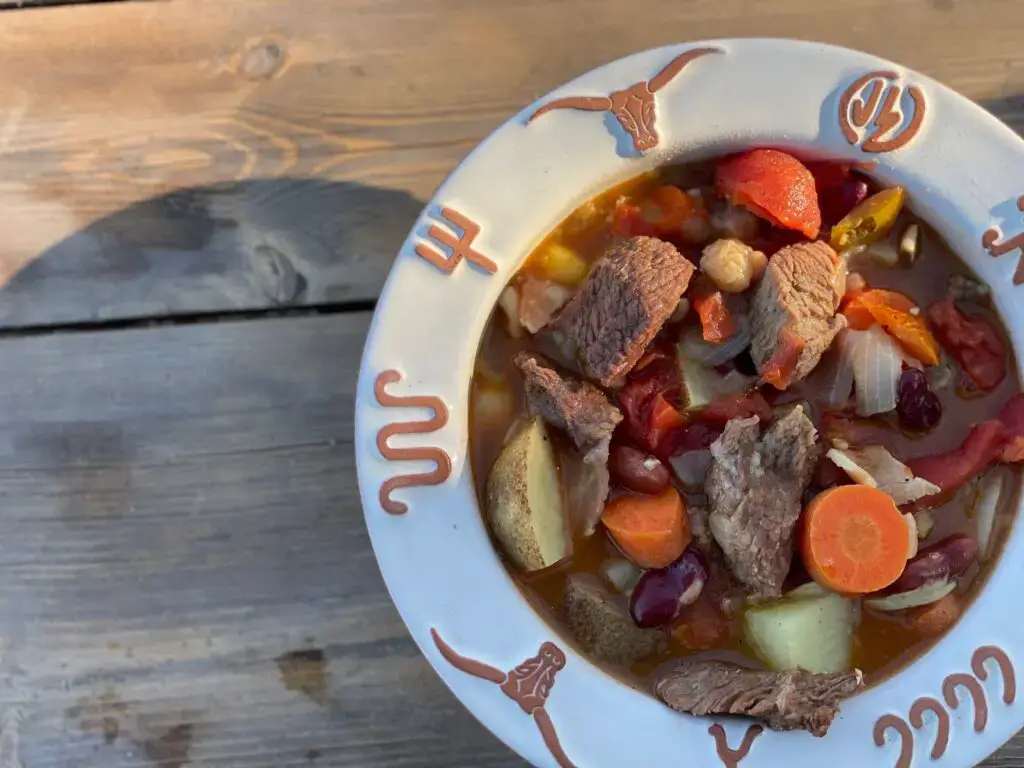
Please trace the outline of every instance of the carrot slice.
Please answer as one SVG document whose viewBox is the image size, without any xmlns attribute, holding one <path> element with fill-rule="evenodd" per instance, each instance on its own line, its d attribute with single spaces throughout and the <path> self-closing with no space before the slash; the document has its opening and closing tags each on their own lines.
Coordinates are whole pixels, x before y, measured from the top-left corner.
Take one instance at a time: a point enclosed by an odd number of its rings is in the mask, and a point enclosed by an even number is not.
<svg viewBox="0 0 1024 768">
<path fill-rule="evenodd" d="M 939 361 L 939 345 L 920 314 L 915 315 L 912 311 L 916 305 L 906 296 L 898 292 L 879 289 L 870 289 L 857 294 L 844 303 L 843 312 L 847 319 L 849 327 L 858 330 L 865 330 L 877 321 L 901 346 L 908 353 L 927 365 L 936 365 Z"/>
<path fill-rule="evenodd" d="M 606 504 L 601 520 L 623 552 L 638 565 L 645 568 L 658 568 L 666 566 L 673 562 L 682 554 L 692 537 L 684 503 L 678 492 L 671 486 L 660 494 L 652 496 L 629 495 L 617 497 Z"/>
<path fill-rule="evenodd" d="M 806 568 L 815 581 L 833 591 L 848 594 L 863 594 L 883 589 L 893 583 L 903 572 L 909 553 L 909 535 L 907 525 L 891 497 L 882 491 L 866 485 L 847 485 L 826 490 L 815 497 L 805 510 L 802 540 L 802 553 Z"/>
</svg>

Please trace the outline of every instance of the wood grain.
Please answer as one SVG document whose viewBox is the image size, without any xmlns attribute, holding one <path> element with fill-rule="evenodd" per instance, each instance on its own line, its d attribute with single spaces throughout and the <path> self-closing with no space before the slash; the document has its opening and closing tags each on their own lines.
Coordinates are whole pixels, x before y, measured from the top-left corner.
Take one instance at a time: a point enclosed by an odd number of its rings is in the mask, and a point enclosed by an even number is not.
<svg viewBox="0 0 1024 768">
<path fill-rule="evenodd" d="M 0 327 L 373 299 L 423 200 L 479 139 L 539 95 L 597 64 L 642 48 L 703 37 L 755 35 L 794 36 L 844 44 L 891 57 L 948 83 L 987 105 L 1017 129 L 1024 127 L 1024 67 L 1018 53 L 1024 5 L 1004 0 L 838 0 L 822 4 L 806 0 L 649 0 L 642 11 L 613 0 L 502 3 L 473 0 L 175 0 L 162 3 L 127 2 L 5 13 L 0 21 L 0 233 Z"/>
<path fill-rule="evenodd" d="M 357 314 L 64 335 L 0 342 L 0 365 L 8 372 L 0 387 L 0 491 L 5 515 L 0 557 L 5 589 L 0 590 L 0 733 L 17 734 L 24 767 L 384 765 L 521 766 L 461 708 L 422 659 L 389 602 L 364 531 L 353 467 L 352 420 L 355 368 L 369 316 Z"/>
</svg>

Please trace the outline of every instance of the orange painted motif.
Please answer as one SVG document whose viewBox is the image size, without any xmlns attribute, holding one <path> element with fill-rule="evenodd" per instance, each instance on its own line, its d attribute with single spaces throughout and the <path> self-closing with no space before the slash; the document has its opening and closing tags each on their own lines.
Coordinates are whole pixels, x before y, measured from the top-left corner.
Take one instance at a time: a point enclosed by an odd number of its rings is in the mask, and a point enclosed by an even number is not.
<svg viewBox="0 0 1024 768">
<path fill-rule="evenodd" d="M 982 245 L 993 257 L 997 258 L 1018 249 L 1020 250 L 1020 256 L 1013 280 L 1014 285 L 1024 284 L 1024 231 L 999 243 L 998 241 L 1002 234 L 998 228 L 993 227 L 985 232 L 982 239 Z M 1017 209 L 1024 212 L 1024 195 L 1017 199 Z"/>
<path fill-rule="evenodd" d="M 950 709 L 957 709 L 963 700 L 958 693 L 959 688 L 969 692 L 974 709 L 973 730 L 979 733 L 983 732 L 988 722 L 988 705 L 984 689 L 978 681 L 986 681 L 989 673 L 985 661 L 994 660 L 1000 671 L 1003 683 L 1002 699 L 1005 704 L 1012 704 L 1016 695 L 1015 671 L 1009 658 L 1003 650 L 995 646 L 981 646 L 972 654 L 971 666 L 974 676 L 964 673 L 954 673 L 947 676 L 942 683 L 943 698 Z M 947 748 L 950 734 L 951 717 L 938 700 L 930 697 L 921 697 L 914 702 L 909 713 L 910 724 L 916 729 L 924 728 L 924 712 L 931 711 L 937 717 L 937 729 L 930 756 L 935 761 L 943 756 Z M 873 732 L 874 743 L 879 747 L 885 747 L 887 730 L 893 730 L 900 736 L 900 752 L 894 768 L 911 768 L 914 754 L 914 738 L 907 721 L 893 714 L 885 714 L 876 721 Z"/>
<path fill-rule="evenodd" d="M 737 768 L 742 760 L 748 755 L 755 740 L 765 730 L 759 725 L 752 725 L 748 727 L 738 749 L 733 750 L 729 746 L 726 733 L 723 727 L 717 723 L 708 728 L 708 732 L 715 740 L 717 753 L 725 768 Z"/>
<path fill-rule="evenodd" d="M 419 256 L 439 269 L 446 274 L 451 274 L 460 262 L 465 259 L 476 265 L 489 274 L 493 274 L 497 270 L 497 266 L 492 260 L 472 248 L 475 239 L 480 233 L 480 226 L 459 212 L 449 207 L 443 207 L 440 215 L 452 225 L 461 230 L 462 234 L 457 236 L 435 224 L 431 225 L 428 230 L 428 236 L 451 251 L 450 255 L 446 256 L 436 248 L 426 243 L 420 243 L 416 245 L 415 251 Z"/>
<path fill-rule="evenodd" d="M 437 447 L 403 448 L 392 447 L 387 443 L 390 437 L 397 434 L 416 434 L 436 432 L 447 424 L 449 416 L 448 408 L 438 396 L 397 396 L 386 393 L 386 386 L 401 381 L 403 375 L 395 370 L 387 370 L 378 375 L 374 387 L 375 396 L 379 405 L 387 407 L 418 407 L 431 409 L 434 415 L 429 419 L 417 422 L 396 422 L 385 426 L 377 434 L 376 444 L 382 456 L 389 461 L 410 461 L 425 460 L 434 462 L 436 468 L 429 472 L 391 477 L 380 486 L 379 498 L 382 509 L 391 514 L 404 514 L 407 510 L 407 504 L 391 498 L 391 492 L 397 488 L 437 485 L 444 482 L 451 475 L 451 460 L 447 453 Z"/>
<path fill-rule="evenodd" d="M 950 728 L 950 717 L 948 713 L 936 699 L 929 697 L 922 697 L 915 701 L 910 709 L 909 716 L 910 723 L 914 728 L 919 730 L 925 726 L 923 716 L 925 711 L 931 711 L 937 718 L 937 727 L 935 739 L 931 751 L 931 759 L 936 760 L 942 757 L 948 745 Z"/>
<path fill-rule="evenodd" d="M 554 643 L 546 642 L 542 644 L 537 655 L 527 659 L 507 674 L 496 668 L 465 656 L 460 655 L 444 642 L 436 630 L 431 628 L 431 636 L 441 655 L 457 669 L 467 674 L 498 684 L 502 692 L 514 701 L 527 715 L 532 715 L 546 745 L 561 768 L 575 768 L 563 750 L 545 705 L 554 683 L 556 675 L 566 664 L 566 656 Z"/>
<path fill-rule="evenodd" d="M 858 78 L 845 90 L 839 100 L 838 117 L 841 130 L 848 143 L 855 145 L 862 140 L 858 130 L 864 130 L 862 150 L 871 153 L 882 153 L 899 149 L 911 141 L 920 131 L 926 112 L 926 101 L 923 91 L 917 86 L 909 86 L 906 90 L 913 108 L 908 119 L 901 105 L 904 88 L 898 83 L 899 75 L 891 71 L 872 71 Z"/>
<path fill-rule="evenodd" d="M 579 96 L 556 99 L 538 108 L 528 119 L 528 123 L 548 112 L 559 109 L 572 109 L 588 111 L 610 111 L 630 137 L 637 152 L 642 153 L 658 145 L 660 137 L 656 129 L 656 106 L 654 94 L 666 86 L 692 60 L 713 53 L 723 53 L 722 49 L 709 47 L 689 50 L 677 56 L 649 81 L 642 81 L 622 90 L 613 92 L 610 96 L 591 97 Z"/>
</svg>

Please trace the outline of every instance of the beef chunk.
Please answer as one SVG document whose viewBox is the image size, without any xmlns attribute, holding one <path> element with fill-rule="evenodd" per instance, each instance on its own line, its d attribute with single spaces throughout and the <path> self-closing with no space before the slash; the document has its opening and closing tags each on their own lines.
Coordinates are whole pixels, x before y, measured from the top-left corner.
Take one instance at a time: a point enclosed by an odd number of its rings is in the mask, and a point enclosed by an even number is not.
<svg viewBox="0 0 1024 768">
<path fill-rule="evenodd" d="M 723 433 L 712 445 L 712 463 L 705 480 L 705 490 L 711 506 L 710 527 L 734 576 L 757 595 L 778 597 L 791 564 L 795 524 L 801 512 L 802 497 L 811 479 L 819 457 L 815 428 L 799 405 L 778 419 L 760 437 L 757 417 L 728 421 Z"/>
<path fill-rule="evenodd" d="M 629 615 L 625 597 L 611 593 L 593 576 L 585 574 L 572 574 L 567 581 L 564 602 L 564 609 L 569 627 L 578 641 L 584 649 L 598 658 L 614 664 L 627 664 L 663 649 L 665 642 L 665 636 L 657 630 L 643 629 L 636 626 Z"/>
<path fill-rule="evenodd" d="M 613 246 L 593 267 L 586 281 L 552 326 L 563 335 L 584 374 L 605 386 L 613 386 L 635 365 L 647 346 L 676 308 L 694 272 L 694 266 L 670 244 L 651 237 L 634 237 Z"/>
<path fill-rule="evenodd" d="M 845 260 L 823 241 L 786 246 L 773 256 L 754 297 L 751 318 L 753 333 L 751 356 L 762 374 L 780 343 L 780 336 L 786 328 L 805 343 L 792 375 L 794 382 L 807 376 L 836 336 L 846 325 L 846 317 L 835 314 L 845 291 L 847 269 Z"/>
<path fill-rule="evenodd" d="M 585 460 L 592 464 L 604 464 L 608 460 L 610 440 L 616 425 L 624 418 L 618 408 L 610 402 L 603 392 L 593 385 L 559 373 L 547 359 L 535 353 L 521 352 L 515 357 L 515 364 L 523 375 L 528 406 L 531 413 L 538 414 L 550 424 L 567 432 L 578 450 L 585 454 Z"/>
<path fill-rule="evenodd" d="M 758 671 L 723 662 L 690 660 L 681 662 L 660 674 L 654 684 L 655 695 L 676 711 L 697 715 L 740 715 L 756 718 L 766 723 L 770 729 L 782 731 L 804 729 L 819 737 L 825 735 L 838 711 L 840 702 L 852 695 L 863 685 L 863 674 L 858 670 L 844 674 L 815 674 L 800 670 L 780 672 Z"/>
</svg>

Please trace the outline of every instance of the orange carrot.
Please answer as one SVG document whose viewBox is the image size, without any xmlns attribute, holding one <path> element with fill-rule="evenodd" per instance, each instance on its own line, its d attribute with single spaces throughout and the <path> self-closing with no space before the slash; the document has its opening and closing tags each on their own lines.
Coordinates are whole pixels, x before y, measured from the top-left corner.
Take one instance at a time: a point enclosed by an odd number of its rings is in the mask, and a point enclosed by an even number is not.
<svg viewBox="0 0 1024 768">
<path fill-rule="evenodd" d="M 943 633 L 951 627 L 959 617 L 961 611 L 960 600 L 953 594 L 949 594 L 934 603 L 909 610 L 907 617 L 911 628 L 923 637 L 934 637 Z"/>
<path fill-rule="evenodd" d="M 833 488 L 818 494 L 805 509 L 802 538 L 802 553 L 805 566 L 814 580 L 823 586 L 836 592 L 848 594 L 863 594 L 883 589 L 893 583 L 903 572 L 909 553 L 909 534 L 907 526 L 892 498 L 881 490 L 865 485 L 847 485 Z"/>
<path fill-rule="evenodd" d="M 877 322 L 910 354 L 927 365 L 936 365 L 939 361 L 939 345 L 920 314 L 915 315 L 912 311 L 916 305 L 907 297 L 897 292 L 879 289 L 870 289 L 857 294 L 844 303 L 843 312 L 850 328 L 862 330 Z"/>
<path fill-rule="evenodd" d="M 601 520 L 623 552 L 638 565 L 645 568 L 655 568 L 667 566 L 682 554 L 692 537 L 684 502 L 676 490 L 670 486 L 665 491 L 655 496 L 628 495 L 617 497 L 606 504 Z"/>
</svg>

